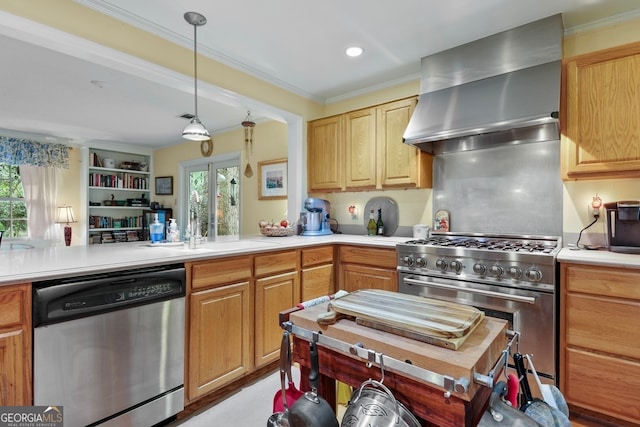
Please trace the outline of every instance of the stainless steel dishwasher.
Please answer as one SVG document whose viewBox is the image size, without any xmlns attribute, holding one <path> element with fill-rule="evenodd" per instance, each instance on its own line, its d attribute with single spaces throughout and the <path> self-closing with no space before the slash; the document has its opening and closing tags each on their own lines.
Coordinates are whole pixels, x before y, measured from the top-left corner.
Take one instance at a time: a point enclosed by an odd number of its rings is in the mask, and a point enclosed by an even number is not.
<svg viewBox="0 0 640 427">
<path fill-rule="evenodd" d="M 185 270 L 182 264 L 38 282 L 33 284 L 34 366 L 34 405 L 63 406 L 64 427 L 96 426 L 132 426 L 148 427 L 172 418 L 184 407 Z"/>
</svg>

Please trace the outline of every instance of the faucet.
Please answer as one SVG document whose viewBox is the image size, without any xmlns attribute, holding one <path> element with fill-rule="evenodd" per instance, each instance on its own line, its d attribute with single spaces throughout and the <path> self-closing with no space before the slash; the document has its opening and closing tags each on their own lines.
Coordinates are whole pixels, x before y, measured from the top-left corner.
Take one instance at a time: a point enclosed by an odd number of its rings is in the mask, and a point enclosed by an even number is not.
<svg viewBox="0 0 640 427">
<path fill-rule="evenodd" d="M 191 249 L 195 249 L 196 247 L 196 237 L 198 227 L 197 224 L 197 218 L 196 213 L 192 211 L 191 214 L 190 222 L 189 227 L 189 248 Z"/>
<path fill-rule="evenodd" d="M 200 203 L 200 197 L 197 191 L 193 190 L 191 194 L 191 204 L 192 206 L 190 212 L 190 224 L 188 225 L 189 229 L 189 249 L 195 249 L 197 243 L 199 243 L 201 237 L 197 218 L 197 209 Z"/>
</svg>

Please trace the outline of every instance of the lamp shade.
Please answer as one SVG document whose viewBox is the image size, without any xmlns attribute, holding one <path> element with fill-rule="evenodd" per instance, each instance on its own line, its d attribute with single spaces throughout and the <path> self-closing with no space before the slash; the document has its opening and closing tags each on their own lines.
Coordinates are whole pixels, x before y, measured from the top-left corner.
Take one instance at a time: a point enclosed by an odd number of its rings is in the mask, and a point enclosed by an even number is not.
<svg viewBox="0 0 640 427">
<path fill-rule="evenodd" d="M 197 117 L 194 117 L 184 129 L 182 135 L 184 139 L 196 141 L 205 141 L 210 139 L 210 135 L 208 131 L 200 121 Z"/>
<path fill-rule="evenodd" d="M 77 222 L 75 219 L 72 207 L 70 206 L 57 207 L 57 212 L 56 223 L 63 223 L 68 224 Z"/>
</svg>

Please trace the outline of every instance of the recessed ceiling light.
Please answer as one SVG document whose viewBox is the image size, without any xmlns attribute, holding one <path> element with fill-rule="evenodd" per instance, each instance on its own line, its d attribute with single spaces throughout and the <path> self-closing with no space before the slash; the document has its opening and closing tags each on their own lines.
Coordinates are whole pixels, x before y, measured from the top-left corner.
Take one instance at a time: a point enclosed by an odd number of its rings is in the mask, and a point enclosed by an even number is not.
<svg viewBox="0 0 640 427">
<path fill-rule="evenodd" d="M 346 49 L 346 54 L 351 57 L 356 57 L 360 56 L 363 52 L 363 48 L 357 46 L 353 46 Z"/>
</svg>

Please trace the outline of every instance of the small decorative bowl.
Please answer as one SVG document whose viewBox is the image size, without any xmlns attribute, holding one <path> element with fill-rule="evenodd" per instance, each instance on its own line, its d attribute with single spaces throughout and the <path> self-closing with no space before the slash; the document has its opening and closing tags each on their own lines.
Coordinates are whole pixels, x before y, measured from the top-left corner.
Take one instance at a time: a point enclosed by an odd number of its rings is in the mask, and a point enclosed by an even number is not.
<svg viewBox="0 0 640 427">
<path fill-rule="evenodd" d="M 261 234 L 268 237 L 285 237 L 292 236 L 295 232 L 296 228 L 290 224 L 288 227 L 268 226 L 260 227 Z"/>
</svg>

